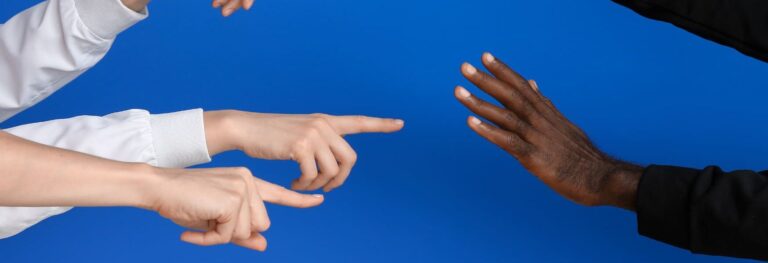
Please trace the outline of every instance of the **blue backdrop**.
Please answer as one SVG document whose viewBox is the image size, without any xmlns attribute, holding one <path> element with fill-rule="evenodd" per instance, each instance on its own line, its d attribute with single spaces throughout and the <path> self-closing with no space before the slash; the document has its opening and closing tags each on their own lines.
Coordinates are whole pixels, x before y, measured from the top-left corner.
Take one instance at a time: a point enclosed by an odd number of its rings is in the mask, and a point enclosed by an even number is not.
<svg viewBox="0 0 768 263">
<path fill-rule="evenodd" d="M 330 194 L 325 205 L 305 211 L 269 206 L 273 226 L 267 234 L 270 249 L 264 254 L 232 246 L 196 247 L 177 240 L 182 229 L 152 213 L 130 208 L 80 208 L 50 219 L 13 238 L 0 240 L 1 262 L 514 262 L 518 261 L 597 262 L 731 261 L 727 258 L 699 256 L 638 236 L 634 214 L 612 208 L 584 208 L 565 201 L 524 170 L 513 158 L 477 136 L 464 125 L 468 113 L 452 96 L 455 84 L 469 85 L 458 72 L 463 60 L 478 63 L 482 51 L 491 51 L 527 76 L 538 81 L 542 90 L 576 123 L 582 126 L 604 150 L 621 158 L 644 164 L 656 163 L 700 167 L 716 163 L 727 169 L 768 167 L 768 118 L 765 106 L 768 65 L 665 24 L 649 20 L 609 1 L 538 0 L 534 1 L 484 0 L 320 0 L 258 0 L 252 11 L 224 19 L 204 1 L 155 1 L 151 4 L 151 17 L 120 36 L 111 53 L 96 67 L 47 100 L 7 122 L 2 127 L 86 114 L 101 115 L 132 108 L 143 108 L 158 113 L 201 107 L 208 109 L 231 108 L 262 112 L 299 113 L 364 114 L 405 118 L 407 127 L 399 134 L 349 136 L 361 159 L 346 186 Z M 292 162 L 254 161 L 237 152 L 217 156 L 211 166 L 248 166 L 259 176 L 286 185 L 300 173 Z M 38 1 L 0 1 L 0 21 Z"/>
</svg>

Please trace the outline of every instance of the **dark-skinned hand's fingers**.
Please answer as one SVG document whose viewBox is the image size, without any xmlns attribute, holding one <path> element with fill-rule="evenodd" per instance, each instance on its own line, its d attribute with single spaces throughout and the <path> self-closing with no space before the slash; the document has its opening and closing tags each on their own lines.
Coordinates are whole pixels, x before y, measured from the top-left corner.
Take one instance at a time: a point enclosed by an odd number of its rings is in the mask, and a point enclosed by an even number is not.
<svg viewBox="0 0 768 263">
<path fill-rule="evenodd" d="M 477 69 L 469 63 L 464 63 L 462 66 L 462 73 L 468 80 L 500 102 L 507 108 L 513 111 L 521 117 L 532 122 L 533 121 L 538 118 L 531 116 L 537 112 L 535 110 L 528 100 L 521 96 L 520 92 L 501 81 Z"/>
<path fill-rule="evenodd" d="M 471 111 L 492 122 L 502 128 L 517 134 L 527 140 L 532 135 L 531 126 L 523 120 L 518 117 L 512 112 L 506 109 L 503 109 L 485 101 L 473 95 L 463 87 L 457 85 L 455 92 L 456 98 Z"/>
<path fill-rule="evenodd" d="M 572 132 L 585 139 L 588 139 L 587 135 L 579 128 L 575 125 L 563 115 L 557 107 L 552 103 L 550 99 L 549 99 L 541 93 L 538 84 L 535 80 L 529 80 L 530 87 L 531 87 L 546 105 L 550 108 L 552 112 L 554 112 L 559 120 L 567 124 L 567 125 L 571 130 Z"/>
<path fill-rule="evenodd" d="M 528 80 L 529 84 L 534 91 L 538 93 L 539 93 L 539 88 L 537 82 L 534 80 Z"/>
<path fill-rule="evenodd" d="M 496 58 L 492 54 L 485 52 L 482 57 L 482 61 L 485 67 L 498 79 L 514 88 L 532 104 L 536 109 L 538 111 L 542 113 L 551 113 L 551 109 L 547 108 L 547 105 L 543 105 L 542 97 L 531 87 L 529 82 L 521 75 L 508 66 L 502 61 Z"/>
<path fill-rule="evenodd" d="M 519 160 L 525 160 L 530 154 L 533 148 L 534 147 L 515 134 L 485 123 L 475 117 L 468 117 L 468 124 L 475 132 L 500 147 Z"/>
<path fill-rule="evenodd" d="M 490 53 L 487 52 L 482 55 L 482 61 L 485 67 L 496 77 L 500 80 L 506 82 L 506 83 L 515 87 L 527 87 L 528 83 L 524 77 L 509 67 L 502 61 L 496 58 Z"/>
<path fill-rule="evenodd" d="M 507 83 L 478 70 L 466 62 L 462 68 L 462 72 L 469 80 L 482 89 L 504 104 L 506 108 L 510 109 L 520 118 L 527 121 L 534 127 L 550 127 L 555 122 L 560 121 L 555 110 L 550 108 L 540 99 L 540 95 L 533 91 L 525 79 L 498 60 L 487 54 L 483 59 L 488 68 L 492 68 L 502 76 L 506 76 L 513 84 Z M 572 133 L 569 131 L 560 131 L 563 133 Z"/>
<path fill-rule="evenodd" d="M 535 80 L 528 80 L 529 85 L 534 92 L 539 96 L 539 98 L 543 100 L 547 105 L 548 106 L 554 109 L 556 109 L 555 108 L 551 101 L 540 92 L 538 84 Z"/>
<path fill-rule="evenodd" d="M 252 232 L 250 237 L 246 239 L 240 240 L 233 240 L 232 242 L 237 245 L 247 248 L 263 252 L 264 251 L 266 250 L 267 246 L 267 241 L 264 236 L 257 232 Z"/>
</svg>

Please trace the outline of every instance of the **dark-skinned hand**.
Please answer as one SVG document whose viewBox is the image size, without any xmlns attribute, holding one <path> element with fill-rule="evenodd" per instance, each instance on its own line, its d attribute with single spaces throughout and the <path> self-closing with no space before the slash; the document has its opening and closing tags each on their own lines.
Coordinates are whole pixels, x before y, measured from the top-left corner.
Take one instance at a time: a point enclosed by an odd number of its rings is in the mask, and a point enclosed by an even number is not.
<svg viewBox="0 0 768 263">
<path fill-rule="evenodd" d="M 455 97 L 470 110 L 488 121 L 484 122 L 475 117 L 468 117 L 468 126 L 480 135 L 500 147 L 520 161 L 527 170 L 561 195 L 579 204 L 591 206 L 608 205 L 634 210 L 635 205 L 637 185 L 642 172 L 641 167 L 612 158 L 595 147 L 583 131 L 566 119 L 550 101 L 541 94 L 535 81 L 527 80 L 490 54 L 486 52 L 482 57 L 482 62 L 490 74 L 481 71 L 466 62 L 462 67 L 462 73 L 471 82 L 501 103 L 503 107 L 496 106 L 473 95 L 461 86 L 455 88 Z"/>
</svg>

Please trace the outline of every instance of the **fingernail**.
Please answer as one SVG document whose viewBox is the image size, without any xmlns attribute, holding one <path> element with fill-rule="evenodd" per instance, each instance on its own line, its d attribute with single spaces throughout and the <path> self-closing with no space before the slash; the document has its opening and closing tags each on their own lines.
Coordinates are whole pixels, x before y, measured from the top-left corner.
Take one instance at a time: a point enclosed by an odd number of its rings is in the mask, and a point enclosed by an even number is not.
<svg viewBox="0 0 768 263">
<path fill-rule="evenodd" d="M 538 90 L 538 85 L 535 80 L 530 80 L 530 86 L 533 90 L 538 92 L 539 88 Z"/>
<path fill-rule="evenodd" d="M 482 122 L 479 119 L 473 116 L 470 116 L 470 122 L 475 125 L 478 125 Z"/>
<path fill-rule="evenodd" d="M 404 120 L 398 119 L 394 120 L 394 122 L 398 125 L 404 125 Z"/>
<path fill-rule="evenodd" d="M 484 60 L 489 63 L 491 63 L 495 61 L 495 57 L 490 53 L 489 52 L 485 52 L 483 56 Z"/>
<path fill-rule="evenodd" d="M 228 16 L 232 14 L 233 10 L 234 9 L 228 8 L 230 9 L 226 9 L 224 12 L 224 16 Z"/>
<path fill-rule="evenodd" d="M 475 67 L 468 63 L 464 63 L 465 71 L 467 74 L 472 75 L 476 73 L 477 71 L 477 69 Z"/>
<path fill-rule="evenodd" d="M 314 194 L 311 196 L 318 198 L 322 198 L 325 196 L 321 194 Z"/>
<path fill-rule="evenodd" d="M 460 86 L 458 86 L 457 91 L 459 97 L 463 98 L 467 98 L 471 95 L 469 91 L 468 91 L 464 88 Z"/>
</svg>

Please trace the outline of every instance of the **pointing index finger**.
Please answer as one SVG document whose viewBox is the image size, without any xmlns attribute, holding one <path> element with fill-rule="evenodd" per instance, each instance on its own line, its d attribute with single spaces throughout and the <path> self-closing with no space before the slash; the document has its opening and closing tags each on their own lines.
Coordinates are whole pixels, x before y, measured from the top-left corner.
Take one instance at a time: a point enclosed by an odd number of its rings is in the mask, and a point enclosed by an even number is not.
<svg viewBox="0 0 768 263">
<path fill-rule="evenodd" d="M 298 208 L 307 208 L 319 205 L 324 201 L 324 196 L 320 195 L 315 195 L 303 194 L 290 190 L 278 185 L 256 178 L 254 181 L 259 191 L 261 196 L 264 201 L 275 204 Z"/>
<path fill-rule="evenodd" d="M 330 116 L 328 120 L 336 131 L 341 135 L 365 133 L 392 133 L 401 130 L 404 126 L 404 121 L 399 119 L 380 118 L 364 116 Z"/>
</svg>

